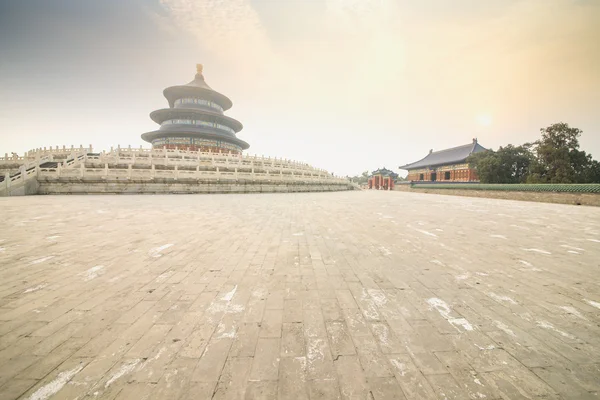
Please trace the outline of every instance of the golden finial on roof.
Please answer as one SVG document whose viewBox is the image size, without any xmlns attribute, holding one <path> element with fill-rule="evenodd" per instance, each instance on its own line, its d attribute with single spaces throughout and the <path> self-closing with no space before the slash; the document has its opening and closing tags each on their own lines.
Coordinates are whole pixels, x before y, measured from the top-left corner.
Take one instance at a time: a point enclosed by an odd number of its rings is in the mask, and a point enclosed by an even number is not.
<svg viewBox="0 0 600 400">
<path fill-rule="evenodd" d="M 197 74 L 198 74 L 202 75 L 203 71 L 203 65 L 201 64 L 197 64 Z"/>
</svg>

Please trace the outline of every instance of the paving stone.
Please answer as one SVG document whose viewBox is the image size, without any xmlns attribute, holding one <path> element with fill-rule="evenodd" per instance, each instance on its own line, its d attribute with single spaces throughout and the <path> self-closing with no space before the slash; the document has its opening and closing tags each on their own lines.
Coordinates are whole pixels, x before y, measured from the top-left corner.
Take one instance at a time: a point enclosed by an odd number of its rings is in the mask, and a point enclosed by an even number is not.
<svg viewBox="0 0 600 400">
<path fill-rule="evenodd" d="M 370 377 L 388 377 L 393 376 L 386 356 L 381 352 L 375 339 L 371 336 L 358 336 L 353 338 L 353 339 L 359 358 L 362 367 L 365 372 L 365 376 Z"/>
<path fill-rule="evenodd" d="M 360 310 L 356 309 L 344 309 L 342 312 L 345 321 L 351 334 L 353 337 L 360 336 L 371 336 L 372 333 L 369 327 Z"/>
<path fill-rule="evenodd" d="M 280 338 L 281 336 L 282 325 L 283 317 L 283 309 L 269 309 L 265 311 L 260 327 L 261 329 L 259 335 L 262 338 Z"/>
<path fill-rule="evenodd" d="M 337 400 L 341 399 L 341 395 L 339 389 L 338 384 L 336 379 L 316 379 L 309 382 L 309 394 L 311 400 Z"/>
<path fill-rule="evenodd" d="M 245 400 L 277 400 L 278 383 L 277 381 L 249 381 L 246 391 Z"/>
<path fill-rule="evenodd" d="M 182 357 L 186 357 L 199 359 L 205 351 L 205 348 L 212 335 L 215 330 L 215 326 L 208 324 L 202 324 L 196 328 L 186 340 L 179 354 Z"/>
<path fill-rule="evenodd" d="M 435 355 L 464 391 L 466 391 L 470 398 L 477 399 L 501 399 L 501 394 L 495 390 L 462 358 L 458 352 L 436 352 Z"/>
<path fill-rule="evenodd" d="M 293 300 L 284 300 L 283 318 L 283 322 L 302 322 L 303 316 L 303 309 L 301 300 L 297 299 Z"/>
<path fill-rule="evenodd" d="M 397 354 L 399 355 L 390 355 L 389 359 L 391 363 L 394 374 L 405 395 L 409 399 L 433 399 L 437 398 L 432 387 L 421 372 L 415 365 L 409 355 Z"/>
<path fill-rule="evenodd" d="M 467 392 L 463 390 L 460 386 L 450 374 L 440 374 L 438 375 L 429 375 L 426 377 L 429 382 L 431 386 L 438 396 L 439 399 L 457 400 L 469 398 Z"/>
<path fill-rule="evenodd" d="M 179 398 L 189 391 L 193 372 L 197 364 L 197 360 L 185 358 L 175 358 L 168 366 L 164 374 L 153 388 L 149 399 L 160 400 L 170 398 Z"/>
<path fill-rule="evenodd" d="M 247 324 L 242 324 L 238 330 L 237 334 L 230 350 L 230 357 L 253 357 L 255 354 L 256 346 L 259 334 L 260 328 L 257 323 L 245 323 Z"/>
<path fill-rule="evenodd" d="M 594 379 L 582 381 L 574 372 L 567 368 L 557 366 L 555 367 L 533 368 L 532 371 L 558 393 L 565 397 L 574 396 L 582 397 L 589 394 L 588 392 L 598 390 L 598 378 L 596 375 L 596 384 L 589 384 L 595 381 Z"/>
<path fill-rule="evenodd" d="M 301 357 L 305 356 L 305 350 L 304 331 L 302 323 L 283 323 L 282 339 L 281 344 L 281 357 Z"/>
<path fill-rule="evenodd" d="M 377 400 L 405 400 L 406 398 L 403 393 L 397 381 L 394 377 L 369 377 L 368 380 L 368 384 L 372 398 L 372 399 Z"/>
<path fill-rule="evenodd" d="M 321 337 L 323 338 L 307 337 L 306 342 L 307 370 L 309 379 L 314 380 L 314 379 L 321 380 L 331 380 L 336 379 L 332 355 L 327 338 Z"/>
<path fill-rule="evenodd" d="M 397 336 L 390 328 L 387 324 L 383 323 L 371 323 L 371 329 L 375 338 L 377 339 L 382 352 L 388 354 L 399 353 L 403 353 L 406 351 L 404 346 Z"/>
<path fill-rule="evenodd" d="M 367 399 L 370 391 L 357 356 L 339 356 L 334 362 L 338 377 L 341 396 L 342 399 Z"/>
<path fill-rule="evenodd" d="M 335 321 L 326 322 L 326 327 L 328 334 L 329 343 L 332 354 L 335 358 L 341 355 L 352 355 L 356 354 L 356 350 L 348 329 L 345 322 Z"/>
<path fill-rule="evenodd" d="M 2 398 L 6 400 L 15 400 L 17 399 L 30 388 L 35 385 L 39 381 L 31 379 L 12 379 L 0 387 L 0 393 L 2 394 Z"/>
<path fill-rule="evenodd" d="M 323 317 L 321 310 L 317 309 L 304 309 L 303 312 L 303 325 L 304 333 L 306 337 L 323 337 L 327 335 L 327 333 Z"/>
<path fill-rule="evenodd" d="M 223 367 L 227 359 L 228 353 L 234 339 L 226 338 L 217 338 L 213 337 L 207 344 L 201 356 L 193 375 L 193 381 L 198 382 L 214 382 L 218 381 Z"/>
<path fill-rule="evenodd" d="M 446 374 L 449 372 L 446 368 L 433 353 L 411 353 L 412 358 L 415 364 L 424 375 L 441 374 Z"/>
<path fill-rule="evenodd" d="M 495 371 L 481 374 L 485 381 L 496 391 L 502 394 L 502 398 L 519 399 L 539 398 L 558 399 L 562 399 L 554 390 L 532 373 L 528 371 L 524 375 L 511 371 Z"/>
<path fill-rule="evenodd" d="M 207 399 L 211 399 L 214 393 L 217 382 L 192 382 L 188 385 L 188 389 L 179 397 L 179 400 L 188 400 Z"/>
<path fill-rule="evenodd" d="M 258 341 L 250 378 L 252 380 L 277 380 L 278 376 L 280 359 L 280 344 L 281 340 L 277 338 L 259 338 Z"/>
<path fill-rule="evenodd" d="M 229 358 L 226 363 L 221 374 L 214 394 L 212 399 L 216 400 L 231 399 L 243 399 L 245 395 L 249 376 L 254 359 L 246 357 L 242 358 L 234 357 L 236 358 Z"/>
<path fill-rule="evenodd" d="M 85 376 L 92 379 L 80 381 L 74 379 L 86 368 L 91 359 L 87 359 L 71 358 L 66 361 L 41 380 L 40 380 L 25 393 L 21 398 L 35 398 L 44 395 L 48 397 L 52 396 L 52 399 L 73 399 L 85 395 L 96 381 L 100 379 L 102 375 L 97 376 L 95 381 L 90 374 L 85 373 Z M 105 372 L 111 367 L 107 367 L 103 372 Z"/>
<path fill-rule="evenodd" d="M 457 398 L 486 399 L 592 399 L 600 393 L 600 286 L 597 281 L 597 261 L 600 257 L 600 209 L 545 204 L 380 191 L 336 193 L 196 196 L 114 196 L 2 198 L 4 232 L 0 266 L 0 398 L 27 398 L 52 389 L 53 399 L 214 398 L 274 399 L 292 397 L 317 399 Z"/>
<path fill-rule="evenodd" d="M 281 359 L 279 368 L 278 391 L 278 399 L 285 400 L 309 400 L 309 388 L 307 382 L 307 362 L 306 357 L 286 357 Z"/>
</svg>

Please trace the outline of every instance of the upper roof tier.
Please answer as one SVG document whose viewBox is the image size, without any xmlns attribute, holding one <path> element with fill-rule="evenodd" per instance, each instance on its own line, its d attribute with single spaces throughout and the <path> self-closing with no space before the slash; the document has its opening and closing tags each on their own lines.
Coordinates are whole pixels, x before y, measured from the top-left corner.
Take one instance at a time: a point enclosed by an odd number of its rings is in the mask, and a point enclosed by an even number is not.
<svg viewBox="0 0 600 400">
<path fill-rule="evenodd" d="M 465 162 L 469 155 L 488 150 L 478 144 L 477 139 L 473 139 L 473 142 L 469 144 L 448 149 L 435 152 L 431 151 L 426 157 L 416 162 L 398 167 L 401 169 L 407 170 L 444 165 Z"/>
<path fill-rule="evenodd" d="M 203 74 L 203 66 L 199 63 L 197 66 L 197 72 L 193 81 L 185 85 L 174 86 L 166 88 L 163 93 L 168 102 L 170 107 L 173 108 L 176 100 L 188 97 L 196 97 L 215 102 L 223 108 L 224 112 L 232 107 L 232 101 L 224 95 L 214 90 L 205 82 Z"/>
</svg>

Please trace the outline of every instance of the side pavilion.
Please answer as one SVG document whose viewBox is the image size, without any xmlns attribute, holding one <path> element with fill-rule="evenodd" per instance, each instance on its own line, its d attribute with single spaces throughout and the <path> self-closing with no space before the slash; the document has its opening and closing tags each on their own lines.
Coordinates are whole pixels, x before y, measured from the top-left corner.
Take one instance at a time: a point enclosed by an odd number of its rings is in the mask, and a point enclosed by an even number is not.
<svg viewBox="0 0 600 400">
<path fill-rule="evenodd" d="M 368 180 L 368 188 L 371 189 L 392 190 L 394 186 L 394 181 L 398 178 L 398 174 L 394 173 L 395 172 L 389 170 L 384 167 L 384 168 L 373 171 L 371 175 Z"/>
<path fill-rule="evenodd" d="M 479 145 L 476 138 L 469 144 L 435 152 L 432 149 L 427 156 L 420 160 L 413 163 L 398 167 L 404 170 L 408 170 L 407 180 L 412 181 L 428 181 L 433 182 L 437 181 L 450 182 L 476 182 L 479 180 L 476 172 L 466 161 L 468 157 L 472 154 L 488 150 Z"/>
</svg>

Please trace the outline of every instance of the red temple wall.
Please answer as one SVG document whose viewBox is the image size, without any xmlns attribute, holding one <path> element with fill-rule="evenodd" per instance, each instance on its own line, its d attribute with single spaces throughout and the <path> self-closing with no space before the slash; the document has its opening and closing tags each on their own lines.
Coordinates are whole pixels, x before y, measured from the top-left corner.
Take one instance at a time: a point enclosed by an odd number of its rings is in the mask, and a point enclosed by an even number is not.
<svg viewBox="0 0 600 400">
<path fill-rule="evenodd" d="M 224 154 L 230 153 L 236 155 L 242 153 L 227 149 L 216 147 L 209 146 L 187 145 L 171 145 L 165 144 L 167 145 L 153 146 L 153 148 L 163 149 L 161 148 L 172 149 L 187 150 L 192 151 L 209 152 L 217 153 L 220 151 Z"/>
<path fill-rule="evenodd" d="M 407 180 L 412 181 L 425 181 L 423 182 L 431 181 L 432 173 L 436 173 L 436 181 L 443 182 L 467 182 L 478 181 L 478 177 L 476 171 L 472 168 L 463 168 L 447 171 L 442 170 L 432 171 L 425 171 L 421 172 L 409 171 L 407 178 Z M 445 179 L 445 173 L 447 172 L 451 173 L 449 179 Z M 423 175 L 423 179 L 421 179 L 421 175 Z"/>
<path fill-rule="evenodd" d="M 379 175 L 375 175 L 377 176 L 373 176 L 368 179 L 368 188 L 371 189 L 380 189 L 380 188 L 388 190 L 392 190 L 394 187 L 394 180 L 391 178 L 387 177 L 383 177 Z"/>
</svg>

